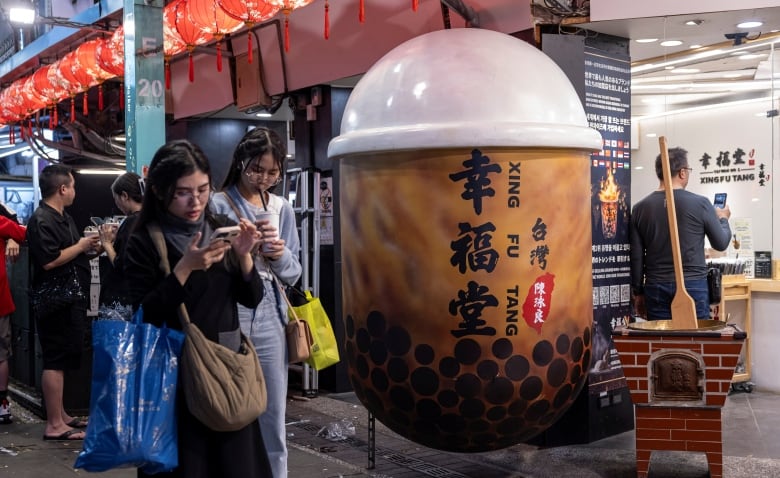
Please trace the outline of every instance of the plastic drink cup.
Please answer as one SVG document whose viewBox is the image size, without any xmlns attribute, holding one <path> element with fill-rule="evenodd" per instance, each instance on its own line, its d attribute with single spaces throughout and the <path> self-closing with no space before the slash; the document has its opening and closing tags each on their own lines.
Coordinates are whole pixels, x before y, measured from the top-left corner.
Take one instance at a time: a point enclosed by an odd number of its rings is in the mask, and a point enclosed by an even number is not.
<svg viewBox="0 0 780 478">
<path fill-rule="evenodd" d="M 270 242 L 274 241 L 278 238 L 278 234 L 280 222 L 280 215 L 277 211 L 265 210 L 256 214 L 255 219 L 259 230 L 261 228 L 260 221 L 268 221 L 268 226 L 275 228 L 277 230 L 272 233 L 269 231 L 261 231 L 263 234 L 263 239 L 262 252 L 270 252 Z"/>
<path fill-rule="evenodd" d="M 617 199 L 611 201 L 605 200 L 601 200 L 601 224 L 603 237 L 606 239 L 611 239 L 615 237 L 617 225 L 618 203 Z"/>
<path fill-rule="evenodd" d="M 87 226 L 84 230 L 84 237 L 90 238 L 91 237 L 99 236 L 99 232 L 96 226 Z M 94 255 L 98 252 L 97 251 L 93 249 L 91 249 L 86 253 L 89 255 Z"/>
<path fill-rule="evenodd" d="M 342 117 L 341 134 L 330 142 L 328 156 L 339 163 L 340 245 L 345 360 L 356 396 L 384 424 L 401 435 L 429 447 L 458 452 L 485 452 L 525 441 L 547 428 L 570 407 L 585 382 L 591 359 L 592 324 L 591 213 L 590 154 L 603 146 L 600 134 L 589 127 L 580 100 L 565 74 L 545 54 L 509 35 L 481 29 L 451 29 L 418 36 L 389 52 L 363 76 L 351 94 Z M 483 91 L 478 103 L 469 97 Z"/>
</svg>

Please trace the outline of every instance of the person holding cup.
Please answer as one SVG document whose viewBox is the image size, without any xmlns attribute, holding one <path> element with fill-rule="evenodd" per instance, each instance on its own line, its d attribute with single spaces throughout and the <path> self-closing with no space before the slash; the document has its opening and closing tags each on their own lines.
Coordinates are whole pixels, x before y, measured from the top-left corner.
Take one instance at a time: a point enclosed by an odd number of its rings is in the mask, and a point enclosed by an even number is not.
<svg viewBox="0 0 780 478">
<path fill-rule="evenodd" d="M 255 266 L 260 273 L 265 291 L 263 300 L 255 309 L 249 309 L 239 306 L 239 319 L 243 332 L 252 339 L 265 375 L 268 398 L 267 410 L 260 416 L 259 422 L 274 477 L 287 477 L 287 457 L 285 419 L 288 367 L 285 327 L 287 323 L 287 306 L 274 282 L 274 275 L 285 284 L 295 284 L 301 276 L 302 268 L 299 259 L 299 241 L 293 208 L 287 200 L 270 191 L 281 182 L 285 169 L 286 149 L 282 138 L 272 130 L 261 126 L 246 133 L 235 149 L 230 169 L 220 191 L 212 197 L 212 209 L 237 221 L 242 217 L 254 222 L 263 235 L 263 243 L 255 256 Z"/>
<path fill-rule="evenodd" d="M 109 221 L 99 226 L 101 243 L 105 250 L 108 261 L 106 273 L 102 276 L 99 303 L 103 306 L 115 309 L 127 304 L 126 292 L 127 288 L 123 267 L 123 252 L 128 239 L 141 210 L 143 202 L 142 178 L 134 172 L 126 172 L 116 178 L 110 187 L 115 205 L 125 217 L 120 225 Z"/>
</svg>

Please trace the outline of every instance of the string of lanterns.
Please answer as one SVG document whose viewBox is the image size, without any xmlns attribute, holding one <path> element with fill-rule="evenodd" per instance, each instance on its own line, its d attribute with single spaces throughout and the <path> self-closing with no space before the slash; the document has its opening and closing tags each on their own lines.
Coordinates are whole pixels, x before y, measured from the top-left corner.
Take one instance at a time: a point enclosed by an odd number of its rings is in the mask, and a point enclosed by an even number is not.
<svg viewBox="0 0 780 478">
<path fill-rule="evenodd" d="M 103 110 L 102 83 L 110 79 L 124 76 L 124 30 L 121 25 L 110 36 L 85 42 L 55 62 L 40 68 L 30 76 L 18 79 L 0 92 L 0 125 L 20 123 L 23 137 L 31 133 L 32 118 L 48 107 L 53 111 L 49 119 L 49 128 L 55 128 L 59 121 L 56 104 L 70 98 L 70 122 L 75 121 L 75 96 L 83 94 L 82 114 L 87 115 L 87 91 L 96 85 L 99 89 L 98 109 Z M 174 0 L 163 8 L 163 44 L 166 89 L 170 89 L 170 59 L 186 50 L 189 56 L 188 81 L 194 82 L 193 52 L 197 46 L 216 41 L 217 55 L 217 71 L 222 71 L 221 43 L 224 37 L 245 27 L 249 29 L 272 18 L 280 12 L 284 15 L 284 36 L 285 52 L 290 50 L 289 24 L 291 12 L 310 4 L 315 0 Z M 324 0 L 325 15 L 324 36 L 327 40 L 330 35 L 328 0 Z M 359 23 L 365 22 L 364 0 L 359 0 Z M 252 62 L 252 38 L 248 34 L 248 62 Z M 14 128 L 10 128 L 10 143 L 15 143 Z M 417 12 L 418 0 L 412 0 L 412 9 Z"/>
</svg>

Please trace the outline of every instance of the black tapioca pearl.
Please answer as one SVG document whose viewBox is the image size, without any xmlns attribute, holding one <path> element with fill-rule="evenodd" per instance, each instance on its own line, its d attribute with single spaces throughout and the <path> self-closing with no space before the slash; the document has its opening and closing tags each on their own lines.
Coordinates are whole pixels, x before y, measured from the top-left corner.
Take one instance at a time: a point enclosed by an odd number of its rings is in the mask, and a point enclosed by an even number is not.
<svg viewBox="0 0 780 478">
<path fill-rule="evenodd" d="M 477 362 L 481 355 L 481 347 L 477 341 L 470 339 L 463 339 L 456 344 L 454 352 L 455 358 L 461 363 L 467 365 L 473 364 Z"/>
<path fill-rule="evenodd" d="M 347 338 L 351 339 L 354 338 L 355 328 L 354 320 L 352 316 L 348 315 L 345 321 L 345 330 Z"/>
<path fill-rule="evenodd" d="M 515 390 L 514 383 L 505 377 L 499 377 L 489 382 L 485 386 L 485 397 L 488 402 L 492 404 L 503 404 L 512 399 Z"/>
<path fill-rule="evenodd" d="M 569 336 L 565 334 L 561 334 L 556 341 L 556 350 L 560 355 L 564 355 L 568 353 L 571 344 L 571 340 Z"/>
<path fill-rule="evenodd" d="M 526 420 L 531 421 L 538 421 L 543 415 L 549 411 L 550 407 L 550 403 L 546 400 L 538 400 L 530 405 L 527 410 L 525 414 Z"/>
<path fill-rule="evenodd" d="M 547 380 L 548 384 L 556 388 L 563 384 L 567 377 L 568 373 L 568 363 L 563 359 L 557 358 L 548 366 L 547 373 Z"/>
<path fill-rule="evenodd" d="M 584 331 L 583 336 L 584 343 L 586 346 L 590 346 L 591 338 L 591 329 L 590 327 L 586 327 Z"/>
<path fill-rule="evenodd" d="M 439 387 L 439 378 L 435 371 L 426 367 L 421 367 L 414 370 L 411 375 L 411 385 L 413 390 L 420 395 L 429 396 L 436 394 Z"/>
<path fill-rule="evenodd" d="M 458 395 L 455 391 L 451 390 L 444 390 L 437 395 L 437 400 L 440 405 L 445 408 L 451 408 L 457 405 L 460 399 Z"/>
<path fill-rule="evenodd" d="M 548 341 L 544 340 L 538 342 L 533 349 L 532 356 L 535 363 L 540 366 L 546 366 L 552 360 L 554 352 L 552 344 Z"/>
<path fill-rule="evenodd" d="M 574 339 L 571 348 L 571 357 L 574 362 L 578 362 L 581 360 L 584 349 L 582 338 L 578 337 Z"/>
<path fill-rule="evenodd" d="M 387 372 L 389 377 L 391 381 L 396 382 L 402 382 L 406 380 L 409 374 L 408 367 L 405 360 L 397 357 L 393 357 L 388 361 L 387 366 Z"/>
<path fill-rule="evenodd" d="M 375 340 L 371 342 L 369 351 L 369 355 L 372 361 L 375 365 L 380 366 L 384 364 L 387 357 L 387 350 L 386 346 L 384 342 L 379 340 Z"/>
<path fill-rule="evenodd" d="M 508 360 L 505 365 L 505 373 L 508 378 L 513 381 L 521 381 L 526 377 L 530 369 L 530 365 L 528 361 L 525 357 L 519 355 L 515 355 Z"/>
<path fill-rule="evenodd" d="M 507 415 L 507 411 L 505 407 L 501 406 L 496 406 L 487 410 L 486 417 L 491 421 L 498 421 L 502 419 Z"/>
<path fill-rule="evenodd" d="M 453 378 L 459 374 L 460 370 L 460 365 L 457 360 L 453 357 L 444 357 L 439 363 L 439 371 L 442 376 L 448 378 Z"/>
<path fill-rule="evenodd" d="M 405 412 L 411 412 L 414 408 L 414 399 L 411 393 L 406 388 L 398 386 L 393 386 L 389 392 L 389 397 L 394 406 Z"/>
<path fill-rule="evenodd" d="M 492 346 L 492 352 L 494 356 L 498 359 L 505 359 L 511 356 L 513 351 L 513 347 L 512 342 L 506 338 L 502 338 L 495 341 Z"/>
<path fill-rule="evenodd" d="M 472 374 L 464 374 L 456 379 L 455 390 L 460 396 L 466 398 L 472 398 L 478 395 L 481 390 L 481 382 L 477 376 Z"/>
<path fill-rule="evenodd" d="M 520 399 L 512 402 L 509 406 L 507 410 L 510 416 L 517 417 L 523 415 L 527 409 L 528 403 L 526 400 Z"/>
<path fill-rule="evenodd" d="M 588 349 L 584 352 L 583 357 L 582 364 L 584 369 L 589 369 L 591 365 L 591 353 L 590 349 Z"/>
<path fill-rule="evenodd" d="M 524 380 L 520 386 L 520 396 L 524 399 L 528 401 L 533 400 L 539 396 L 543 388 L 543 381 L 539 377 L 535 376 L 531 376 Z"/>
<path fill-rule="evenodd" d="M 383 369 L 379 368 L 375 368 L 370 372 L 371 377 L 371 381 L 372 387 L 376 390 L 380 392 L 386 392 L 389 385 L 389 381 L 387 375 Z"/>
<path fill-rule="evenodd" d="M 553 400 L 553 405 L 555 408 L 559 408 L 563 406 L 572 396 L 572 387 L 569 383 L 559 388 L 556 393 Z"/>
<path fill-rule="evenodd" d="M 369 367 L 367 359 L 364 355 L 359 355 L 356 359 L 355 369 L 359 376 L 363 379 L 368 378 L 369 372 Z"/>
<path fill-rule="evenodd" d="M 575 384 L 579 382 L 582 377 L 582 369 L 580 365 L 578 364 L 574 364 L 571 370 L 569 381 L 573 384 Z"/>
<path fill-rule="evenodd" d="M 386 321 L 384 317 L 381 313 L 376 311 L 373 311 L 368 314 L 366 325 L 371 336 L 376 337 L 382 337 L 385 335 L 386 325 Z"/>
<path fill-rule="evenodd" d="M 480 400 L 471 398 L 473 399 L 467 399 L 462 401 L 459 407 L 460 412 L 463 417 L 467 419 L 473 419 L 478 418 L 482 416 L 485 410 L 484 403 Z"/>
<path fill-rule="evenodd" d="M 421 344 L 423 345 L 418 345 L 415 349 L 415 358 L 419 364 L 424 365 L 430 365 L 434 361 L 435 357 L 435 353 L 432 347 L 426 344 Z"/>
<path fill-rule="evenodd" d="M 364 328 L 357 329 L 356 337 L 356 341 L 357 347 L 359 352 L 364 354 L 369 352 L 371 342 L 371 338 L 368 330 Z"/>
<path fill-rule="evenodd" d="M 489 381 L 495 378 L 498 374 L 499 369 L 498 365 L 495 361 L 491 360 L 483 360 L 478 364 L 477 369 L 477 374 L 482 380 Z"/>
<path fill-rule="evenodd" d="M 388 329 L 385 341 L 387 345 L 387 348 L 391 354 L 400 356 L 405 355 L 411 350 L 411 338 L 408 332 L 403 327 L 395 326 Z"/>
</svg>

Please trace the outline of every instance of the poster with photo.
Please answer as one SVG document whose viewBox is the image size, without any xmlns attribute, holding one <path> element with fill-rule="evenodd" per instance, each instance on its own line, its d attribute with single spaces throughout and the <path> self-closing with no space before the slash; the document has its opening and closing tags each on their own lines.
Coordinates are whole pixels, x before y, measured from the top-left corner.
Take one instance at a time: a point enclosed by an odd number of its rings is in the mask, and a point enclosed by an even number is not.
<svg viewBox="0 0 780 478">
<path fill-rule="evenodd" d="M 609 56 L 600 50 L 585 48 L 585 110 L 589 126 L 602 134 L 602 149 L 591 155 L 591 193 L 593 296 L 593 316 L 594 324 L 592 360 L 589 383 L 591 394 L 598 394 L 618 386 L 625 386 L 622 368 L 611 338 L 613 328 L 628 323 L 631 312 L 629 232 L 631 168 L 630 64 L 628 60 Z"/>
</svg>

